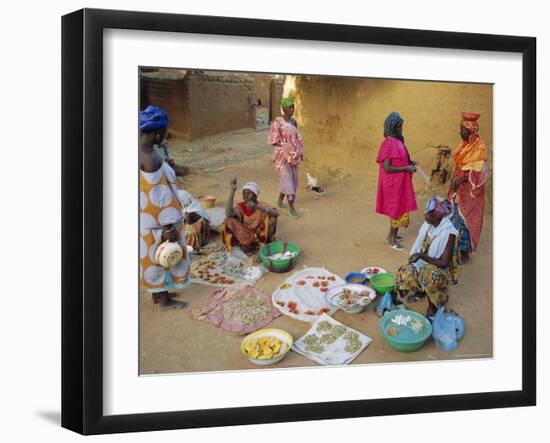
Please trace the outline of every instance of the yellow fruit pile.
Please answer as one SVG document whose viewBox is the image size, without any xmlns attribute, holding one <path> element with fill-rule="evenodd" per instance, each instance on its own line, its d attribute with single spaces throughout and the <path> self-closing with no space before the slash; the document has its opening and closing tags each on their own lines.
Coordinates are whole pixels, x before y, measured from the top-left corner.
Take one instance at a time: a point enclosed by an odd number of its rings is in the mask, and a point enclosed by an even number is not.
<svg viewBox="0 0 550 443">
<path fill-rule="evenodd" d="M 269 359 L 277 357 L 281 353 L 286 351 L 286 345 L 280 340 L 274 337 L 266 336 L 255 339 L 248 340 L 244 348 L 245 352 L 248 357 L 259 359 Z"/>
</svg>

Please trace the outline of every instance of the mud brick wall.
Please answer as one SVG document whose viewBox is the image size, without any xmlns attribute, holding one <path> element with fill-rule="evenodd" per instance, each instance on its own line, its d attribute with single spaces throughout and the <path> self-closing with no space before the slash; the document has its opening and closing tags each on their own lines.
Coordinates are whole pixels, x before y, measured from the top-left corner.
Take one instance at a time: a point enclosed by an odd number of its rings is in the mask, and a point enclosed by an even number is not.
<svg viewBox="0 0 550 443">
<path fill-rule="evenodd" d="M 161 68 L 142 71 L 140 91 L 141 97 L 140 110 L 151 104 L 160 107 L 166 111 L 170 119 L 170 130 L 174 136 L 192 140 L 245 128 L 253 128 L 257 126 L 256 110 L 260 101 L 262 107 L 267 107 L 274 116 L 280 115 L 279 104 L 283 88 L 282 78 L 274 79 L 274 75 L 264 74 L 220 72 L 212 71 L 165 69 Z M 266 118 L 262 114 L 261 121 Z"/>
<path fill-rule="evenodd" d="M 256 104 L 261 105 L 259 106 L 269 107 L 270 103 L 270 83 L 272 79 L 270 76 L 256 74 L 252 76 L 255 81 L 255 94 Z M 260 101 L 260 103 L 257 102 Z"/>
<path fill-rule="evenodd" d="M 270 121 L 281 114 L 280 103 L 283 93 L 283 86 L 284 84 L 282 79 L 274 79 L 270 81 L 270 105 L 269 103 L 270 109 Z"/>
<path fill-rule="evenodd" d="M 152 76 L 142 76 L 140 93 L 141 97 L 140 109 L 144 109 L 150 104 L 161 107 L 168 115 L 170 119 L 170 130 L 177 132 L 180 137 L 187 139 L 192 139 L 192 123 L 189 105 L 189 91 L 185 77 L 179 79 L 163 78 Z"/>
<path fill-rule="evenodd" d="M 257 102 L 255 95 L 255 79 L 243 74 L 223 73 L 194 71 L 187 74 L 186 79 L 189 95 L 189 107 L 192 117 L 192 138 L 194 139 L 244 128 L 253 128 L 255 125 L 254 106 Z"/>
</svg>

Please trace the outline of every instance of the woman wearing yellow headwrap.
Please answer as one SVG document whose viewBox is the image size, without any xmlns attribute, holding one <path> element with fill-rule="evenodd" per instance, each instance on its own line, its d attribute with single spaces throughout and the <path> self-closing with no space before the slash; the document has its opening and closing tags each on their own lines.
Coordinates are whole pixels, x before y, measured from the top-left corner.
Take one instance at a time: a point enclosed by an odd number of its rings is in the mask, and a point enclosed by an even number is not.
<svg viewBox="0 0 550 443">
<path fill-rule="evenodd" d="M 462 113 L 462 119 L 460 129 L 460 133 L 462 140 L 452 154 L 456 165 L 450 185 L 449 196 L 454 204 L 453 222 L 459 232 L 461 259 L 467 260 L 471 252 L 476 250 L 478 246 L 483 223 L 484 201 L 485 184 L 487 179 L 487 148 L 478 133 L 479 129 L 479 114 L 471 113 Z"/>
<path fill-rule="evenodd" d="M 281 100 L 282 115 L 277 117 L 272 121 L 270 131 L 268 137 L 268 143 L 273 146 L 273 152 L 272 159 L 280 177 L 278 206 L 282 208 L 286 207 L 283 202 L 286 195 L 290 208 L 290 215 L 296 219 L 299 215 L 294 206 L 298 184 L 298 167 L 303 159 L 303 141 L 297 127 L 297 123 L 293 116 L 295 109 L 295 100 L 293 96 L 286 97 Z"/>
</svg>

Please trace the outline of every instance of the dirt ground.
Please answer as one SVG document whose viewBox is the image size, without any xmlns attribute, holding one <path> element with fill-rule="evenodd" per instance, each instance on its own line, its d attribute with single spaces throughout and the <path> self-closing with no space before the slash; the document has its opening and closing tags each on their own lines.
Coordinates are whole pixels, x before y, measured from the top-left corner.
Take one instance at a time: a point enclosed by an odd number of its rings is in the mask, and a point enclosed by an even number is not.
<svg viewBox="0 0 550 443">
<path fill-rule="evenodd" d="M 377 166 L 366 163 L 365 172 L 338 178 L 325 177 L 321 183 L 328 190 L 324 196 L 316 196 L 306 188 L 308 168 L 306 147 L 306 160 L 300 169 L 300 186 L 296 205 L 303 217 L 298 220 L 291 219 L 285 210 L 281 210 L 278 225 L 277 238 L 298 243 L 303 252 L 297 267 L 322 266 L 343 277 L 349 272 L 358 271 L 369 265 L 380 266 L 391 272 L 407 262 L 408 253 L 424 217 L 421 210 L 411 213 L 411 226 L 403 231 L 405 251 L 391 250 L 384 241 L 388 228 L 388 219 L 375 213 Z M 239 347 L 242 337 L 219 329 L 208 323 L 191 319 L 191 310 L 205 305 L 214 288 L 193 284 L 176 297 L 189 303 L 187 309 L 161 312 L 145 289 L 140 291 L 140 374 L 153 374 L 258 369 L 241 354 Z M 464 266 L 459 285 L 451 289 L 449 305 L 464 318 L 466 333 L 456 352 L 448 353 L 438 350 L 430 339 L 418 352 L 400 353 L 388 347 L 378 329 L 379 320 L 371 307 L 361 314 L 347 314 L 339 311 L 334 315 L 335 319 L 371 337 L 373 341 L 351 364 L 357 364 L 480 358 L 491 358 L 493 350 L 492 249 L 492 214 L 488 212 L 485 217 L 481 243 L 471 262 Z M 179 179 L 179 184 L 194 195 L 211 194 L 217 196 L 217 205 L 224 206 L 228 195 L 230 178 L 237 176 L 239 184 L 255 180 L 261 187 L 261 200 L 275 204 L 278 193 L 278 176 L 270 161 L 270 148 L 266 144 L 267 131 L 242 130 L 189 143 L 173 139 L 169 142 L 176 162 L 192 167 L 192 174 Z M 296 340 L 310 328 L 310 324 L 281 315 L 268 326 L 288 330 Z M 255 286 L 271 294 L 290 274 L 267 273 Z M 291 351 L 281 362 L 269 368 L 314 366 L 318 364 Z M 418 206 L 422 208 L 431 192 L 425 189 L 420 179 L 415 177 Z M 427 306 L 425 300 L 409 305 L 411 309 L 424 313 Z M 219 242 L 219 235 L 213 238 Z"/>
</svg>

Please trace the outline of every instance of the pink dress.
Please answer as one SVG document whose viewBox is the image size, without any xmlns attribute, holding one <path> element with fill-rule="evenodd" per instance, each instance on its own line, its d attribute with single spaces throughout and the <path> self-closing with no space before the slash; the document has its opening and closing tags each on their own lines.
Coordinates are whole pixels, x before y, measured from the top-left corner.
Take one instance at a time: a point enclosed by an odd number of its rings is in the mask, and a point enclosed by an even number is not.
<svg viewBox="0 0 550 443">
<path fill-rule="evenodd" d="M 273 148 L 272 160 L 276 169 L 278 170 L 280 178 L 279 189 L 280 193 L 288 195 L 295 195 L 298 187 L 298 173 L 297 169 L 303 158 L 303 141 L 301 136 L 296 127 L 290 121 L 286 121 L 281 115 L 272 121 L 268 137 L 268 142 Z"/>
<path fill-rule="evenodd" d="M 385 172 L 383 164 L 386 159 L 390 159 L 391 166 L 398 167 L 403 167 L 409 165 L 409 158 L 408 153 L 403 143 L 398 139 L 391 137 L 386 137 L 380 147 L 376 161 L 379 165 L 378 188 L 376 206 L 376 212 L 387 216 L 393 219 L 397 219 L 406 213 L 416 210 L 417 208 L 415 193 L 412 181 L 412 172 L 405 171 L 396 173 L 389 173 Z"/>
</svg>

